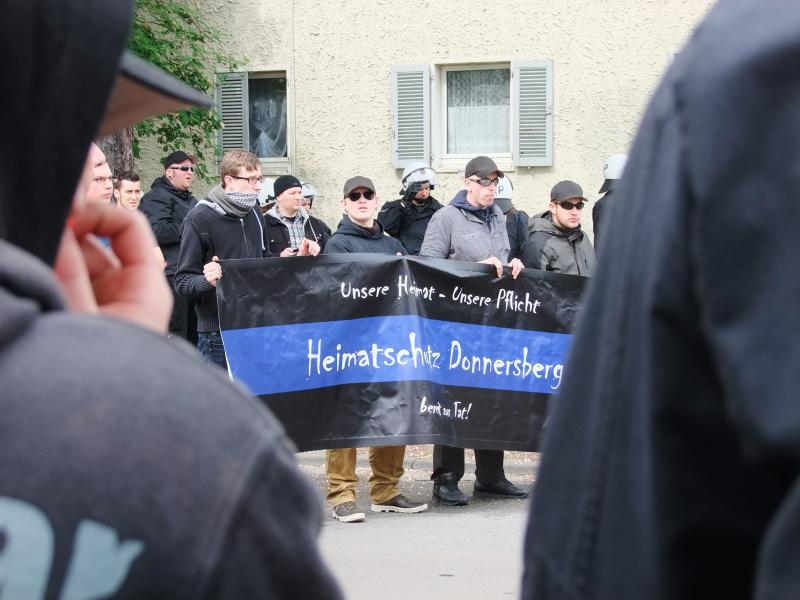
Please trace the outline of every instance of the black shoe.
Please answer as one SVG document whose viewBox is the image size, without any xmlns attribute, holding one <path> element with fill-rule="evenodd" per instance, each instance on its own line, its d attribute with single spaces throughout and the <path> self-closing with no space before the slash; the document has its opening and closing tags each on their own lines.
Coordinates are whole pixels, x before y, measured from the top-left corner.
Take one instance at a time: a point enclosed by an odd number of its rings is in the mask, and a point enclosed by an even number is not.
<svg viewBox="0 0 800 600">
<path fill-rule="evenodd" d="M 455 506 L 463 506 L 468 504 L 468 499 L 458 486 L 458 481 L 454 474 L 448 473 L 438 477 L 434 480 L 433 491 L 434 497 L 438 498 L 440 503 L 444 505 Z"/>
<path fill-rule="evenodd" d="M 477 492 L 507 497 L 524 498 L 528 496 L 528 492 L 517 486 L 505 478 L 490 484 L 486 484 L 476 480 L 474 486 L 474 491 Z"/>
</svg>

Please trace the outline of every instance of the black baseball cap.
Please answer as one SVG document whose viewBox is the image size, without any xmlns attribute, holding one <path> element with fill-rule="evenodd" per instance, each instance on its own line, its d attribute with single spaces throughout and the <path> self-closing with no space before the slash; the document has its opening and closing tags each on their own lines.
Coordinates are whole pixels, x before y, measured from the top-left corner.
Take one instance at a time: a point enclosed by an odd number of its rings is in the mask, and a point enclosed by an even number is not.
<svg viewBox="0 0 800 600">
<path fill-rule="evenodd" d="M 179 150 L 171 153 L 162 160 L 162 164 L 166 169 L 169 165 L 178 164 L 186 160 L 190 160 L 193 164 L 197 164 L 198 160 L 196 156 L 189 154 L 183 151 Z"/>
<path fill-rule="evenodd" d="M 376 192 L 374 185 L 369 178 L 362 176 L 356 176 L 347 180 L 344 185 L 343 192 L 343 197 L 347 197 L 353 190 L 362 187 L 374 192 Z"/>
<path fill-rule="evenodd" d="M 573 198 L 579 198 L 582 200 L 587 201 L 583 194 L 582 188 L 575 182 L 568 180 L 564 180 L 557 183 L 551 190 L 550 199 L 555 202 L 567 201 Z"/>
<path fill-rule="evenodd" d="M 468 178 L 476 174 L 480 178 L 486 178 L 495 171 L 498 178 L 504 177 L 504 173 L 500 170 L 492 159 L 486 156 L 477 156 L 469 161 L 466 166 L 464 177 Z"/>
<path fill-rule="evenodd" d="M 123 54 L 119 67 L 118 75 L 97 134 L 103 136 L 158 114 L 163 114 L 195 106 L 207 108 L 212 106 L 211 98 L 173 77 L 162 70 L 134 55 L 129 50 Z"/>
</svg>

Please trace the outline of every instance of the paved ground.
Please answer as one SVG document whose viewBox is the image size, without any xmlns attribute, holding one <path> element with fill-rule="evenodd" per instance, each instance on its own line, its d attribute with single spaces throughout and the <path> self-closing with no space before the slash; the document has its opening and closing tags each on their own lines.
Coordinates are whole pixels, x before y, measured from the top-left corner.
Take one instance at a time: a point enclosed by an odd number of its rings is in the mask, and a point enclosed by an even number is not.
<svg viewBox="0 0 800 600">
<path fill-rule="evenodd" d="M 321 538 L 322 551 L 350 600 L 379 599 L 384 600 L 437 598 L 467 600 L 505 599 L 518 597 L 521 573 L 522 545 L 527 516 L 528 500 L 501 499 L 487 496 L 475 496 L 467 507 L 446 507 L 433 503 L 431 496 L 431 446 L 408 446 L 406 456 L 406 473 L 401 484 L 405 494 L 430 504 L 429 511 L 414 515 L 382 514 L 370 513 L 366 482 L 369 472 L 365 449 L 359 451 L 357 472 L 360 479 L 358 503 L 367 513 L 366 523 L 344 524 L 333 520 L 328 510 Z M 527 488 L 532 487 L 539 458 L 536 453 L 507 452 L 505 461 L 507 478 Z M 298 454 L 300 467 L 313 478 L 323 499 L 325 486 L 324 451 Z M 474 460 L 471 450 L 466 452 L 467 471 L 461 489 L 469 496 L 473 496 Z"/>
</svg>

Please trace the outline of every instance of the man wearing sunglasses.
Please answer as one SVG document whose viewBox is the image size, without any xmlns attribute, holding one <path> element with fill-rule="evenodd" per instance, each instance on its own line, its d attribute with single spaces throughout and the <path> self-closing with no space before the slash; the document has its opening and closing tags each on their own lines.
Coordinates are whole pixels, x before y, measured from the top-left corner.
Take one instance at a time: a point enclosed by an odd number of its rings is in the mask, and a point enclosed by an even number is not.
<svg viewBox="0 0 800 600">
<path fill-rule="evenodd" d="M 565 180 L 556 184 L 551 191 L 549 210 L 533 218 L 530 224 L 530 236 L 522 251 L 522 260 L 526 266 L 537 269 L 589 277 L 593 274 L 596 265 L 594 249 L 588 237 L 581 229 L 581 221 L 582 211 L 587 202 L 579 185 L 573 181 Z"/>
<path fill-rule="evenodd" d="M 181 240 L 183 220 L 197 201 L 189 190 L 192 184 L 197 158 L 179 149 L 165 157 L 162 162 L 165 168 L 164 174 L 153 181 L 151 188 L 141 199 L 140 209 L 148 218 L 157 241 L 166 261 L 165 274 L 174 296 L 173 309 L 169 325 L 170 334 L 176 335 L 194 343 L 196 338 L 196 325 L 191 302 L 177 295 L 174 291 L 174 277 L 178 262 Z"/>
<path fill-rule="evenodd" d="M 510 247 L 503 212 L 494 202 L 500 180 L 504 175 L 490 157 L 478 156 L 468 162 L 465 169 L 465 189 L 460 191 L 449 204 L 434 214 L 426 231 L 420 252 L 420 256 L 485 263 L 494 266 L 498 278 L 502 277 L 504 266 L 508 260 Z M 466 505 L 469 499 L 457 486 L 465 471 L 464 449 L 456 447 L 435 445 L 433 459 L 433 494 L 442 505 L 459 506 Z M 475 491 L 503 497 L 526 498 L 527 492 L 506 479 L 503 465 L 504 451 L 475 449 L 476 475 Z M 511 268 L 512 277 L 516 278 L 524 265 L 518 258 L 507 263 Z"/>
</svg>

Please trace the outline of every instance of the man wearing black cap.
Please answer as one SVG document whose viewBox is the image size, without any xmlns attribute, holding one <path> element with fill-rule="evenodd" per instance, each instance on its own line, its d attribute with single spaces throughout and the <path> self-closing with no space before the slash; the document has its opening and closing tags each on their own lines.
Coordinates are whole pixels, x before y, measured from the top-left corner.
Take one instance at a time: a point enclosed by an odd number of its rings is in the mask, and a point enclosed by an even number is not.
<svg viewBox="0 0 800 600">
<path fill-rule="evenodd" d="M 90 140 L 154 115 L 198 104 L 210 106 L 210 100 L 124 51 L 134 1 L 117 0 L 30 0 L 15 3 L 0 22 L 0 56 L 19 89 L 0 97 L 0 153 L 5 159 L 0 175 L 0 380 L 3 386 L 0 415 L 0 591 L 3 598 L 246 598 L 337 598 L 341 597 L 315 546 L 322 516 L 314 489 L 298 471 L 285 433 L 266 408 L 165 336 L 171 296 L 151 250 L 156 242 L 143 215 L 84 198 L 92 176 L 87 156 Z M 29 157 L 43 147 L 58 149 L 58 158 L 45 168 Z M 109 239 L 112 252 L 97 244 L 98 235 Z M 24 184 L 26 202 L 18 200 Z"/>
<path fill-rule="evenodd" d="M 449 204 L 434 214 L 426 231 L 419 256 L 470 261 L 493 265 L 498 278 L 503 277 L 503 268 L 508 258 L 510 247 L 502 211 L 494 203 L 498 183 L 504 174 L 490 157 L 479 156 L 466 163 L 464 189 L 460 191 Z M 455 506 L 466 505 L 469 499 L 457 486 L 465 471 L 464 449 L 436 444 L 434 451 L 433 494 L 442 504 Z M 508 497 L 527 497 L 527 492 L 507 480 L 504 472 L 502 451 L 475 449 L 476 477 L 474 491 Z M 510 261 L 512 277 L 516 278 L 524 265 L 518 258 Z"/>
<path fill-rule="evenodd" d="M 319 246 L 319 251 L 323 249 L 329 237 L 324 222 L 310 215 L 303 207 L 302 183 L 295 177 L 291 175 L 282 175 L 276 179 L 273 185 L 273 191 L 275 198 L 275 203 L 265 214 L 266 232 L 270 253 L 274 256 L 288 257 L 297 255 L 301 245 L 307 240 L 306 245 L 313 243 Z"/>
<path fill-rule="evenodd" d="M 591 242 L 581 228 L 581 220 L 582 210 L 587 202 L 579 185 L 573 181 L 565 180 L 558 183 L 552 188 L 549 210 L 533 218 L 529 223 L 530 235 L 522 250 L 522 261 L 529 267 L 549 271 L 590 277 L 593 273 L 596 265 L 594 250 Z"/>
<path fill-rule="evenodd" d="M 166 262 L 165 273 L 168 283 L 174 294 L 174 305 L 169 327 L 170 332 L 192 342 L 196 340 L 196 321 L 193 314 L 191 302 L 174 293 L 174 277 L 178 262 L 183 220 L 197 201 L 189 190 L 192 184 L 197 157 L 180 150 L 171 153 L 163 159 L 164 175 L 155 179 L 150 190 L 142 197 L 140 208 L 147 216 Z"/>
</svg>

